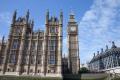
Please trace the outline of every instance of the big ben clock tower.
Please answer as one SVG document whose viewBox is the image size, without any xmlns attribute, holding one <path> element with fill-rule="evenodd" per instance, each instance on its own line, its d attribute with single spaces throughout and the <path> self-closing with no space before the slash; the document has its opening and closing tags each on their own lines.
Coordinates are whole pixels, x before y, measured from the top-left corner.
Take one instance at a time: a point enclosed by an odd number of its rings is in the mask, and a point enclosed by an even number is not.
<svg viewBox="0 0 120 80">
<path fill-rule="evenodd" d="M 68 65 L 69 69 L 72 74 L 78 74 L 78 72 L 80 68 L 80 62 L 79 53 L 79 49 L 78 34 L 78 25 L 74 18 L 74 14 L 72 12 L 70 15 L 69 21 L 67 26 L 68 40 L 68 48 L 69 60 L 67 61 L 69 61 Z"/>
</svg>

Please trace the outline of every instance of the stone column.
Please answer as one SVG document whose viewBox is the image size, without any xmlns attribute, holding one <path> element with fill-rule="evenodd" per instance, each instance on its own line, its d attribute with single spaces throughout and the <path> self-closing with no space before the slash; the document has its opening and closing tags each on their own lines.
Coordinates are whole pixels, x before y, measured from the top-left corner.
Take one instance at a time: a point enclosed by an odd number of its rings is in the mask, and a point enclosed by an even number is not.
<svg viewBox="0 0 120 80">
<path fill-rule="evenodd" d="M 70 64 L 71 64 L 70 61 L 71 63 L 70 58 L 70 41 L 69 43 L 70 39 L 69 32 L 67 38 L 68 48 L 68 67 L 69 71 L 71 67 Z"/>
<path fill-rule="evenodd" d="M 41 71 L 44 77 L 45 72 L 44 68 L 45 70 L 45 59 L 46 47 L 46 36 L 44 32 L 44 37 L 42 46 L 43 48 L 43 54 L 40 56 L 42 56 L 41 59 L 42 57 L 41 61 L 42 59 L 41 66 L 42 64 Z M 47 57 L 47 56 L 46 55 L 46 57 Z"/>
<path fill-rule="evenodd" d="M 22 36 L 21 42 L 19 50 L 18 59 L 16 69 L 18 75 L 21 75 L 21 67 L 22 59 L 22 55 L 24 51 L 25 38 L 26 34 L 27 27 L 25 23 L 25 26 L 23 27 Z"/>
<path fill-rule="evenodd" d="M 59 28 L 58 39 L 58 52 L 57 65 L 57 72 L 59 77 L 63 76 L 62 75 L 62 24 L 59 24 Z"/>
<path fill-rule="evenodd" d="M 35 65 L 34 74 L 36 74 L 37 70 L 37 63 L 38 51 L 38 46 L 39 36 L 39 32 L 37 35 L 36 47 L 35 50 L 36 54 L 35 52 Z M 39 43 L 39 45 L 40 45 L 40 44 Z"/>
<path fill-rule="evenodd" d="M 58 40 L 58 53 L 57 66 L 58 64 L 57 68 L 57 72 L 59 77 L 62 77 L 62 39 L 63 31 L 62 33 L 63 20 L 63 12 L 61 10 L 60 15 L 59 25 L 58 29 L 59 27 Z"/>
<path fill-rule="evenodd" d="M 8 59 L 9 55 L 8 57 L 10 51 L 10 47 L 12 38 L 13 29 L 13 27 L 14 29 L 13 24 L 11 24 L 11 27 L 8 40 L 7 43 L 4 54 L 4 57 L 2 67 L 3 74 L 5 74 L 5 72 L 7 68 L 7 63 Z"/>
<path fill-rule="evenodd" d="M 80 68 L 80 64 L 79 51 L 79 45 L 78 34 L 77 37 L 77 45 L 78 43 L 77 48 L 77 72 L 79 72 Z"/>
<path fill-rule="evenodd" d="M 29 45 L 28 50 L 28 67 L 27 74 L 29 74 L 30 64 L 30 59 L 31 49 L 32 37 L 32 32 L 31 32 Z"/>
</svg>

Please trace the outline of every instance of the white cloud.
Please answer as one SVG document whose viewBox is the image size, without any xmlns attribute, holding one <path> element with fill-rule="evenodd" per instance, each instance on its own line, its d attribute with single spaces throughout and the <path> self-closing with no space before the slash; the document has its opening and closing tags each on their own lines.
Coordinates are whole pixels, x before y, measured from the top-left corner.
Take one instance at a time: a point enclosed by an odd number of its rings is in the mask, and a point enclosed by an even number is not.
<svg viewBox="0 0 120 80">
<path fill-rule="evenodd" d="M 104 48 L 105 50 L 105 45 L 108 44 L 111 48 L 111 43 L 108 42 L 111 41 L 115 41 L 118 46 L 120 46 L 120 35 L 119 37 L 120 31 L 119 32 L 120 28 L 120 13 L 119 15 L 120 11 L 120 0 L 94 0 L 94 2 L 90 9 L 91 10 L 86 11 L 86 12 L 80 22 L 79 25 L 80 46 L 81 62 L 84 63 L 92 58 L 94 52 L 96 52 L 96 51 L 101 49 L 99 48 Z"/>
</svg>

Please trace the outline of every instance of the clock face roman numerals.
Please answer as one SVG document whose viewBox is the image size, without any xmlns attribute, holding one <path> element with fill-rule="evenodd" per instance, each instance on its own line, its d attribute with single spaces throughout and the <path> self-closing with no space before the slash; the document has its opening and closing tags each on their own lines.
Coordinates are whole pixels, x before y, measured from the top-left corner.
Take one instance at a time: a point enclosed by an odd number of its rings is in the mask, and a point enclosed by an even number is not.
<svg viewBox="0 0 120 80">
<path fill-rule="evenodd" d="M 76 31 L 76 27 L 71 27 L 70 30 L 71 31 L 73 32 Z"/>
</svg>

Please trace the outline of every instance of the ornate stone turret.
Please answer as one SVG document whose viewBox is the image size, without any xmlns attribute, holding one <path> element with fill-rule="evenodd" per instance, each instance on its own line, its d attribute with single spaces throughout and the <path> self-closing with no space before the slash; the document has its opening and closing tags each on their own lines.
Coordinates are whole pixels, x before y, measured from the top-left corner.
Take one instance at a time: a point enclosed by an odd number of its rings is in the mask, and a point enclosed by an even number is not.
<svg viewBox="0 0 120 80">
<path fill-rule="evenodd" d="M 117 48 L 117 47 L 114 42 L 113 40 L 112 42 L 112 48 Z"/>
<path fill-rule="evenodd" d="M 15 10 L 13 16 L 12 20 L 12 24 L 14 24 L 16 20 L 17 12 L 17 10 Z"/>
</svg>

